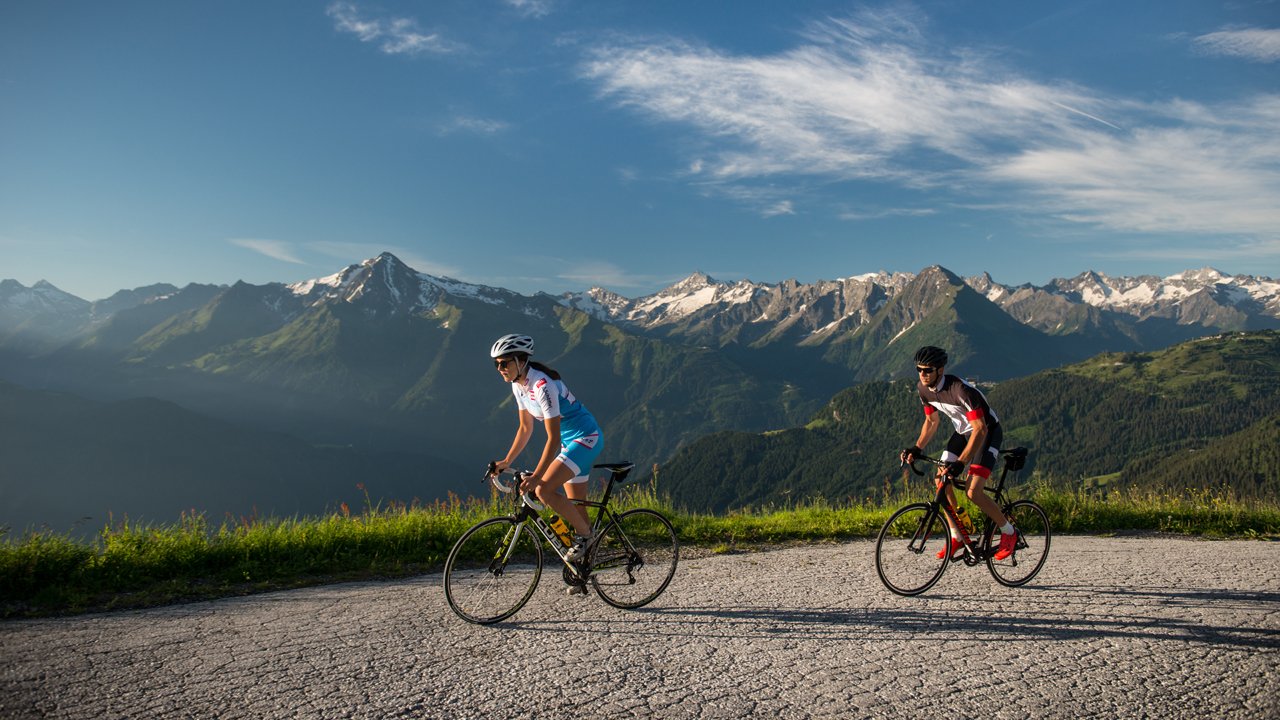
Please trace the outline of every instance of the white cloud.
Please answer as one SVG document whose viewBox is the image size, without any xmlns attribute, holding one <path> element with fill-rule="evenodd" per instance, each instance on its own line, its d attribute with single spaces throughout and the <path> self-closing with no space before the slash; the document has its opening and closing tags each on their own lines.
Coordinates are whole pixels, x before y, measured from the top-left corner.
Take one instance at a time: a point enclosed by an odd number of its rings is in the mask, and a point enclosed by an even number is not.
<svg viewBox="0 0 1280 720">
<path fill-rule="evenodd" d="M 228 239 L 229 243 L 248 249 L 276 260 L 296 264 L 306 264 L 302 259 L 298 258 L 290 243 L 278 240 L 241 238 Z"/>
<path fill-rule="evenodd" d="M 744 56 L 673 40 L 618 41 L 594 47 L 582 66 L 583 77 L 596 84 L 602 97 L 657 121 L 690 128 L 693 141 L 688 178 L 698 189 L 740 199 L 767 213 L 789 192 L 775 187 L 761 194 L 758 184 L 858 180 L 921 189 L 958 187 L 980 199 L 999 191 L 1002 202 L 1035 213 L 1116 229 L 1276 237 L 1280 224 L 1280 95 L 1257 96 L 1228 104 L 1142 103 L 1108 96 L 1073 84 L 1035 81 L 983 54 L 942 47 L 926 38 L 917 16 L 880 10 L 812 26 L 798 47 L 772 56 Z"/>
<path fill-rule="evenodd" d="M 1163 124 L 1153 122 L 1125 135 L 1080 132 L 1067 143 L 1025 149 L 985 168 L 987 177 L 1013 182 L 1039 196 L 1044 208 L 1067 219 L 1097 224 L 1115 229 L 1159 233 L 1173 232 L 1244 235 L 1262 238 L 1280 236 L 1280 131 L 1280 95 L 1219 108 L 1187 103 L 1154 108 Z"/>
<path fill-rule="evenodd" d="M 1208 54 L 1237 57 L 1252 61 L 1268 63 L 1280 61 L 1280 29 L 1268 28 L 1242 28 L 1244 29 L 1222 30 L 1197 37 L 1192 40 L 1200 50 Z"/>
<path fill-rule="evenodd" d="M 782 215 L 794 215 L 795 212 L 792 200 L 784 200 L 776 203 L 763 209 L 761 214 L 765 217 L 774 217 Z"/>
<path fill-rule="evenodd" d="M 552 0 L 504 0 L 505 4 L 512 8 L 523 17 L 532 18 L 541 18 L 546 16 L 552 12 L 555 4 Z"/>
<path fill-rule="evenodd" d="M 387 54 L 417 55 L 426 53 L 445 54 L 456 52 L 462 48 L 460 44 L 442 38 L 439 33 L 424 34 L 420 31 L 416 20 L 409 18 L 368 18 L 353 2 L 333 2 L 325 11 L 333 19 L 337 30 L 355 35 L 361 42 L 377 42 L 380 50 Z"/>
<path fill-rule="evenodd" d="M 572 271 L 562 272 L 556 276 L 561 280 L 587 287 L 601 287 L 615 291 L 628 288 L 647 288 L 658 284 L 675 282 L 671 278 L 637 274 L 608 261 L 576 260 L 571 262 L 564 261 L 564 265 L 571 267 Z"/>
<path fill-rule="evenodd" d="M 438 127 L 439 135 L 449 135 L 457 133 L 466 133 L 484 135 L 494 135 L 505 131 L 510 128 L 510 124 L 504 121 L 461 115 L 455 115 Z"/>
<path fill-rule="evenodd" d="M 838 217 L 843 220 L 856 221 L 888 218 L 893 217 L 922 217 L 936 214 L 938 210 L 931 208 L 882 208 L 880 209 L 871 209 L 849 210 L 841 212 Z"/>
</svg>

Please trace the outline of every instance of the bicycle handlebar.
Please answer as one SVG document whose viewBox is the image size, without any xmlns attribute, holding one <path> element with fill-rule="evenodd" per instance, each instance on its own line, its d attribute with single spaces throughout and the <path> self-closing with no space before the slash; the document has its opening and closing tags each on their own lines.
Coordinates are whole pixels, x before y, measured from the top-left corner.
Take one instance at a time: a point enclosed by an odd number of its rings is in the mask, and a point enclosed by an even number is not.
<svg viewBox="0 0 1280 720">
<path fill-rule="evenodd" d="M 918 476 L 923 476 L 924 472 L 918 469 L 915 465 L 915 461 L 923 461 L 941 467 L 945 467 L 947 463 L 937 459 L 924 455 L 915 455 L 913 461 L 909 463 L 904 461 L 900 464 L 900 469 L 906 467 L 910 468 L 911 472 Z"/>
<path fill-rule="evenodd" d="M 532 475 L 530 471 L 521 471 L 510 468 L 498 470 L 496 461 L 489 463 L 482 481 L 488 481 L 497 489 L 506 494 L 510 494 L 516 491 L 527 476 Z M 522 502 L 535 510 L 541 511 L 545 506 L 535 498 L 532 492 L 521 493 Z M 505 484 L 500 480 L 503 474 L 512 474 L 515 480 L 515 484 Z"/>
</svg>

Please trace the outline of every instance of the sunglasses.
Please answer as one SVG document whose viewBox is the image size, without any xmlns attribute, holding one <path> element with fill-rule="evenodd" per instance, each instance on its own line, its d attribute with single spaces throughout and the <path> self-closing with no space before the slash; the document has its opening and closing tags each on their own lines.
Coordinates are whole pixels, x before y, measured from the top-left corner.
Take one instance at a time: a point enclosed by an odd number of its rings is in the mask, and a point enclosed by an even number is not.
<svg viewBox="0 0 1280 720">
<path fill-rule="evenodd" d="M 928 375 L 936 373 L 940 369 L 933 367 L 921 367 L 917 366 L 918 373 L 924 375 Z"/>
<path fill-rule="evenodd" d="M 510 358 L 506 359 L 494 359 L 494 367 L 500 370 L 505 369 L 509 365 L 516 361 L 513 359 Z"/>
</svg>

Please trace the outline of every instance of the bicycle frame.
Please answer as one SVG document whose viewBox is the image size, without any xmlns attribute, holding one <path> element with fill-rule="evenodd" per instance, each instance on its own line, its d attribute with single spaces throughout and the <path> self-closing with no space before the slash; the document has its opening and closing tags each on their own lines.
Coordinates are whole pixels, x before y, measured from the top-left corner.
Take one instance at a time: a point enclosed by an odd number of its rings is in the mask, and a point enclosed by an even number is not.
<svg viewBox="0 0 1280 720">
<path fill-rule="evenodd" d="M 567 549 L 559 537 L 536 509 L 522 499 L 519 510 L 512 516 L 515 524 L 508 538 L 504 543 L 507 547 L 506 556 L 501 559 L 504 566 L 515 546 L 510 540 L 519 537 L 520 532 L 526 523 L 531 523 L 569 571 L 579 580 L 585 582 L 590 574 L 590 568 L 581 566 L 569 560 L 566 555 Z M 599 501 L 575 500 L 574 503 L 580 507 L 597 509 L 592 526 L 593 537 L 599 537 L 603 529 L 615 521 L 615 515 L 607 506 L 612 493 L 614 484 L 619 481 L 619 476 L 611 473 L 606 482 L 605 492 Z"/>
<path fill-rule="evenodd" d="M 944 472 L 945 462 L 922 456 L 918 458 L 938 467 L 938 477 L 941 481 L 938 485 L 934 500 L 930 503 L 931 511 L 922 527 L 926 530 L 931 527 L 940 514 L 950 530 L 959 530 L 962 526 L 956 511 L 956 507 L 952 505 L 946 492 L 949 486 L 962 490 L 967 489 L 967 482 L 959 484 Z M 985 561 L 985 551 L 975 546 L 975 538 L 985 538 L 995 524 L 990 517 L 983 513 L 983 523 L 980 529 L 976 527 L 972 537 L 965 530 L 958 533 L 962 538 L 963 554 L 961 558 L 967 566 L 974 566 Z M 1008 506 L 1003 492 L 1007 476 L 1010 472 L 1009 466 L 1006 462 L 995 486 L 984 486 L 984 492 L 990 493 L 994 502 L 1003 510 Z M 918 475 L 925 474 L 916 470 L 913 464 L 908 466 Z"/>
</svg>

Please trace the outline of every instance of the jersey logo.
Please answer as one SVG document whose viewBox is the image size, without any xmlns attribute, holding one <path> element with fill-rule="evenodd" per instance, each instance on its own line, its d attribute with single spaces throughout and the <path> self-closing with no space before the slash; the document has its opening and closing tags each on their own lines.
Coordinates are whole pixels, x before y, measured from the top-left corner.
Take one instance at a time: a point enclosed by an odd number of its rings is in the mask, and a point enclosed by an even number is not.
<svg viewBox="0 0 1280 720">
<path fill-rule="evenodd" d="M 571 442 L 579 444 L 589 449 L 593 449 L 599 440 L 599 433 L 593 433 L 579 438 L 576 438 Z"/>
</svg>

